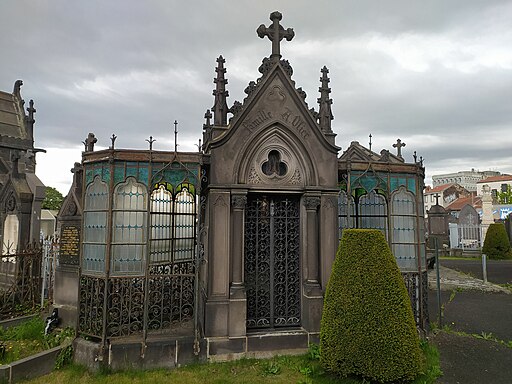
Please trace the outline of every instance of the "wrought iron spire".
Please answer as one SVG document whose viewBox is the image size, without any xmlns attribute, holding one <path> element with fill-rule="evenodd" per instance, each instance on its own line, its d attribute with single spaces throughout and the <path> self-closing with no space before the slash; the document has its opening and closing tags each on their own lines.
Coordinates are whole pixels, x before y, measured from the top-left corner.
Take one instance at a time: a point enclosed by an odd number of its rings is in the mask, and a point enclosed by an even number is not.
<svg viewBox="0 0 512 384">
<path fill-rule="evenodd" d="M 146 140 L 149 144 L 149 150 L 152 151 L 153 147 L 153 143 L 157 140 L 152 138 L 154 137 L 150 136 L 148 140 L 147 138 Z"/>
<path fill-rule="evenodd" d="M 117 138 L 118 137 L 114 134 L 112 134 L 111 139 L 110 137 L 111 143 L 110 149 L 113 150 L 115 147 L 115 142 Z"/>
<path fill-rule="evenodd" d="M 216 60 L 218 64 L 215 70 L 217 74 L 216 78 L 214 80 L 215 85 L 216 83 L 216 88 L 213 92 L 214 98 L 214 104 L 212 108 L 214 116 L 214 125 L 218 126 L 227 125 L 227 114 L 229 110 L 227 103 L 227 97 L 229 96 L 229 92 L 224 88 L 229 81 L 224 77 L 226 70 L 224 67 L 225 59 L 221 56 Z"/>
<path fill-rule="evenodd" d="M 177 153 L 178 142 L 177 139 L 178 131 L 178 127 L 177 129 L 178 123 L 176 119 L 174 122 L 174 128 L 175 144 L 175 153 Z"/>
<path fill-rule="evenodd" d="M 326 75 L 330 72 L 325 65 L 321 70 L 322 76 L 320 79 L 321 83 L 321 87 L 319 89 L 321 98 L 317 99 L 319 106 L 319 124 L 322 131 L 332 133 L 331 122 L 334 118 L 333 116 L 331 107 L 332 101 L 329 97 L 331 90 L 328 85 L 330 80 Z"/>
<path fill-rule="evenodd" d="M 267 27 L 262 23 L 257 29 L 257 33 L 260 38 L 264 38 L 266 35 L 272 42 L 272 53 L 270 58 L 277 61 L 281 58 L 280 49 L 280 41 L 284 38 L 288 41 L 292 40 L 294 36 L 294 32 L 292 28 L 288 28 L 285 30 L 279 22 L 282 20 L 282 15 L 279 11 L 275 11 L 270 14 L 270 19 L 273 23 Z"/>
<path fill-rule="evenodd" d="M 371 152 L 372 144 L 372 134 L 369 134 L 369 149 Z"/>
</svg>

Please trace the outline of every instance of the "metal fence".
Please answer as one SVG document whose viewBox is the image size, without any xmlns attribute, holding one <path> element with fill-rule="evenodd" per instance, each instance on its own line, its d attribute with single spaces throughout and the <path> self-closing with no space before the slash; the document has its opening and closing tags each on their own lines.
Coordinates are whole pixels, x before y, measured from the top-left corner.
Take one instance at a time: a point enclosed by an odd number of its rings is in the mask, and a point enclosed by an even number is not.
<svg viewBox="0 0 512 384">
<path fill-rule="evenodd" d="M 452 249 L 473 250 L 477 250 L 481 249 L 483 240 L 482 233 L 482 229 L 481 225 L 475 224 L 458 224 L 452 223 L 449 225 L 450 231 L 450 246 Z"/>
<path fill-rule="evenodd" d="M 0 319 L 8 318 L 20 311 L 24 309 L 34 308 L 40 304 L 41 288 L 42 277 L 41 272 L 42 248 L 39 244 L 33 244 L 26 247 L 23 251 L 19 251 L 9 254 L 0 255 Z"/>
</svg>

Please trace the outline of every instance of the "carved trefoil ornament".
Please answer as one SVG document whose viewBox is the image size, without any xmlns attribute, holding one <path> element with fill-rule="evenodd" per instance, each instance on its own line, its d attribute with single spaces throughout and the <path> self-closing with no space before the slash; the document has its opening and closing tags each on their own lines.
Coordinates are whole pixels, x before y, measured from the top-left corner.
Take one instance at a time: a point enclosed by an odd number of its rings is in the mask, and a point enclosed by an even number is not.
<svg viewBox="0 0 512 384">
<path fill-rule="evenodd" d="M 300 169 L 299 163 L 286 143 L 279 136 L 273 136 L 266 141 L 257 152 L 253 160 L 246 178 L 248 184 L 267 184 L 290 185 L 299 186 L 304 184 L 304 178 Z"/>
</svg>

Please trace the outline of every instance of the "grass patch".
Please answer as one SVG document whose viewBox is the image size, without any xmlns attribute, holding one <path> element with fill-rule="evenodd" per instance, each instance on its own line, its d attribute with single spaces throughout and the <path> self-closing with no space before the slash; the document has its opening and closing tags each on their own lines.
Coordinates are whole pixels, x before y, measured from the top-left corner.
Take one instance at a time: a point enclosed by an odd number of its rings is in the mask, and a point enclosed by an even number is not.
<svg viewBox="0 0 512 384">
<path fill-rule="evenodd" d="M 300 384 L 361 384 L 370 382 L 355 378 L 339 379 L 328 375 L 320 367 L 317 350 L 313 345 L 308 354 L 300 356 L 279 356 L 268 360 L 246 359 L 223 363 L 195 364 L 171 370 L 162 369 L 145 371 L 139 370 L 134 370 L 112 373 L 107 372 L 99 373 L 91 373 L 81 366 L 71 365 L 45 376 L 25 382 L 31 384 L 41 384 L 45 383 L 66 384 L 73 382 L 79 382 L 85 384 L 129 384 L 145 383 L 160 384 L 175 382 L 185 384 L 195 384 L 206 383 L 210 384 L 233 383 L 254 384 L 252 383 L 283 384 L 295 383 Z M 439 355 L 437 348 L 423 341 L 421 345 L 426 365 L 424 371 L 413 383 L 418 384 L 434 383 L 441 374 Z"/>
<path fill-rule="evenodd" d="M 0 365 L 9 363 L 32 355 L 57 346 L 64 342 L 67 339 L 74 337 L 74 330 L 71 329 L 57 330 L 48 335 L 44 335 L 44 329 L 45 325 L 43 320 L 37 316 L 18 326 L 6 329 L 0 328 Z"/>
</svg>

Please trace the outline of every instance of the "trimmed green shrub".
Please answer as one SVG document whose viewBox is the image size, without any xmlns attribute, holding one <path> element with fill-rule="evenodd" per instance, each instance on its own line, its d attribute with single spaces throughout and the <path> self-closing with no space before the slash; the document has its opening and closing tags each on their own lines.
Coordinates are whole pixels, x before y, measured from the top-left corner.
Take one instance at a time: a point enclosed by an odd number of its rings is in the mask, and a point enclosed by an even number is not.
<svg viewBox="0 0 512 384">
<path fill-rule="evenodd" d="M 323 368 L 341 377 L 355 375 L 381 382 L 411 380 L 420 373 L 422 362 L 419 338 L 414 320 L 410 300 L 401 273 L 382 233 L 377 230 L 350 229 L 344 230 L 325 295 L 320 337 L 320 360 Z"/>
<path fill-rule="evenodd" d="M 509 240 L 506 231 L 504 224 L 500 223 L 494 223 L 489 225 L 484 242 L 482 253 L 486 254 L 490 259 L 512 259 L 512 253 Z"/>
</svg>

